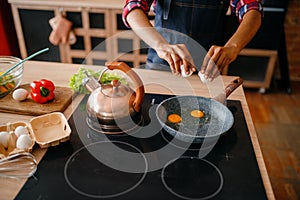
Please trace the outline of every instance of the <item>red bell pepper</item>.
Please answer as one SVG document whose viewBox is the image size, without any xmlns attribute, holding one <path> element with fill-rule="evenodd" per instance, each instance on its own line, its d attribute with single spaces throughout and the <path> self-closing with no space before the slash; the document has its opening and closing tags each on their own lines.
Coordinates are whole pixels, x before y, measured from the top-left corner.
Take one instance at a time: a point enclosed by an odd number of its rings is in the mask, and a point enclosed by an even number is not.
<svg viewBox="0 0 300 200">
<path fill-rule="evenodd" d="M 46 79 L 42 79 L 39 81 L 33 81 L 30 85 L 31 92 L 30 93 L 32 98 L 35 102 L 43 104 L 54 99 L 55 95 L 54 93 L 55 87 L 54 83 L 51 81 Z"/>
</svg>

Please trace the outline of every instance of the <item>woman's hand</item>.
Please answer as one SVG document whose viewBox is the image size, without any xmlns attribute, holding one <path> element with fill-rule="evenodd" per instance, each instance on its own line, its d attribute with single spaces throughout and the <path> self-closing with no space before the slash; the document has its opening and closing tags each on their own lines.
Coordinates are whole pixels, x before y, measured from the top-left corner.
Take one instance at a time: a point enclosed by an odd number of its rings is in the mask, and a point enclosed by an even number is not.
<svg viewBox="0 0 300 200">
<path fill-rule="evenodd" d="M 234 46 L 219 46 L 213 45 L 209 50 L 204 59 L 200 71 L 200 73 L 204 74 L 205 79 L 207 79 L 211 81 L 218 76 L 223 69 L 228 66 L 231 62 L 235 60 L 239 52 L 239 50 Z"/>
<path fill-rule="evenodd" d="M 134 9 L 128 14 L 126 19 L 128 23 L 138 36 L 147 44 L 155 50 L 160 58 L 166 60 L 170 67 L 172 72 L 177 75 L 181 74 L 180 65 L 184 65 L 185 72 L 187 73 L 191 71 L 196 71 L 193 60 L 188 50 L 184 44 L 180 44 L 172 45 L 167 42 L 161 34 L 154 29 L 148 18 L 144 12 L 140 9 Z"/>
<path fill-rule="evenodd" d="M 262 17 L 260 12 L 256 10 L 250 10 L 244 15 L 242 20 L 237 30 L 227 42 L 224 47 L 220 46 L 212 46 L 205 57 L 201 68 L 200 73 L 204 74 L 205 78 L 211 81 L 219 75 L 221 71 L 237 58 L 238 54 L 250 41 L 254 36 L 259 28 L 261 24 L 261 17 Z"/>
<path fill-rule="evenodd" d="M 190 74 L 190 71 L 195 72 L 196 70 L 193 60 L 188 50 L 184 44 L 177 44 L 173 45 L 166 43 L 165 43 L 158 45 L 155 49 L 155 50 L 158 56 L 162 59 L 166 60 L 168 63 L 172 72 L 176 75 L 180 75 L 181 74 L 181 70 L 180 66 L 184 64 L 184 69 L 186 74 Z"/>
</svg>

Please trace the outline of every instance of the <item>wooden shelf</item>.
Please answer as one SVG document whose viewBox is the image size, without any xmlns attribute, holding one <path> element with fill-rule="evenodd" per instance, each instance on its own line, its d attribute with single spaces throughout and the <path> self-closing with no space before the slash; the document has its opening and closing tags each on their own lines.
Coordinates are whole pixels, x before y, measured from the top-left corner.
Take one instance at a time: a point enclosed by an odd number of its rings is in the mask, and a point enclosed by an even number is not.
<svg viewBox="0 0 300 200">
<path fill-rule="evenodd" d="M 146 61 L 146 54 L 140 50 L 143 43 L 137 35 L 132 31 L 127 29 L 122 22 L 122 11 L 124 2 L 119 0 L 83 1 L 76 0 L 71 2 L 67 1 L 52 0 L 48 1 L 36 0 L 8 0 L 11 4 L 17 33 L 20 50 L 22 59 L 26 57 L 41 46 L 40 49 L 46 45 L 50 46 L 50 56 L 46 57 L 36 57 L 37 60 L 57 61 L 67 63 L 104 64 L 105 61 L 122 61 L 126 62 L 131 66 L 137 68 Z M 52 30 L 46 23 L 53 17 L 60 14 L 73 22 L 73 30 L 76 36 L 77 41 L 74 45 L 62 44 L 58 46 L 54 46 L 49 42 L 48 38 Z M 44 28 L 42 31 L 39 27 L 39 23 L 44 23 Z M 38 42 L 30 38 L 41 38 Z M 39 17 L 31 18 L 32 14 Z M 34 31 L 32 34 L 29 29 Z"/>
<path fill-rule="evenodd" d="M 232 63 L 231 63 L 229 67 L 223 70 L 222 74 L 227 75 L 237 75 L 244 79 L 243 87 L 251 88 L 260 88 L 263 92 L 265 89 L 269 89 L 270 85 L 273 75 L 275 67 L 277 63 L 277 50 L 270 50 L 252 49 L 246 48 L 241 51 L 237 59 Z"/>
</svg>

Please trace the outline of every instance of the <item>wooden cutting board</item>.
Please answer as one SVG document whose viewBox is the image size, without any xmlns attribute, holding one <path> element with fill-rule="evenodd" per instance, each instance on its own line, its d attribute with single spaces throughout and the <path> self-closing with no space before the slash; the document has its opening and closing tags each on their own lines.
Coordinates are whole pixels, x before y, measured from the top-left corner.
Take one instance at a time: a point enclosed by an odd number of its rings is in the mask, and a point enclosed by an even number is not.
<svg viewBox="0 0 300 200">
<path fill-rule="evenodd" d="M 0 99 L 0 112 L 5 112 L 18 114 L 31 115 L 35 116 L 40 115 L 41 115 L 53 112 L 63 112 L 71 102 L 72 100 L 73 92 L 71 88 L 63 87 L 56 86 L 55 91 L 54 89 L 55 98 L 54 100 L 46 103 L 42 104 L 37 103 L 32 100 L 30 94 L 29 95 L 27 99 L 23 101 L 18 101 L 13 99 L 12 97 L 12 93 Z M 30 89 L 29 84 L 27 84 L 19 86 L 19 88 L 23 88 L 30 92 Z"/>
</svg>

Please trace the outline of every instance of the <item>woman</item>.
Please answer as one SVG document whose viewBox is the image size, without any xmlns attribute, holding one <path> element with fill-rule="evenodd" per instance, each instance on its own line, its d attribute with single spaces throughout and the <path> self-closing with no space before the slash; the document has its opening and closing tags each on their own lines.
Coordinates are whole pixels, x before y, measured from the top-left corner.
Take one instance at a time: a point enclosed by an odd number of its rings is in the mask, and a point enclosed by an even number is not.
<svg viewBox="0 0 300 200">
<path fill-rule="evenodd" d="M 184 65 L 185 74 L 191 71 L 196 72 L 196 65 L 201 65 L 199 70 L 203 74 L 205 78 L 211 81 L 219 75 L 221 70 L 235 60 L 239 53 L 255 35 L 260 26 L 263 13 L 262 4 L 261 0 L 126 0 L 123 12 L 123 18 L 125 25 L 132 28 L 142 40 L 144 40 L 151 48 L 148 53 L 147 64 L 149 68 L 154 68 L 164 69 L 167 63 L 169 68 L 176 75 L 181 74 L 180 66 Z M 240 23 L 239 27 L 229 40 L 223 45 L 219 43 L 222 37 L 222 26 L 229 7 L 238 16 Z M 183 34 L 187 37 L 190 37 L 204 47 L 208 52 L 201 60 L 201 64 L 194 62 L 195 57 L 189 52 L 189 45 L 185 44 L 186 39 L 180 39 L 181 34 L 179 38 L 173 35 L 169 37 L 169 32 L 165 30 L 172 30 L 177 31 Z M 153 27 L 147 16 L 151 6 L 153 4 L 155 15 L 155 23 Z"/>
</svg>

